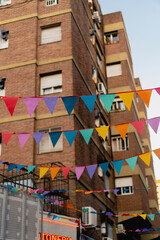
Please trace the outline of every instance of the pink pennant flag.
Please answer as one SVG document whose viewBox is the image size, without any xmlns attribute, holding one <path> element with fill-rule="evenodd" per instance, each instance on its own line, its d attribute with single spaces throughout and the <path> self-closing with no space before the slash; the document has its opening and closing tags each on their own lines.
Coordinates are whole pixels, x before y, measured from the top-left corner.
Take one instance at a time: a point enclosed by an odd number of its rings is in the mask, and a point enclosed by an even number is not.
<svg viewBox="0 0 160 240">
<path fill-rule="evenodd" d="M 21 148 L 22 149 L 24 145 L 27 141 L 31 134 L 29 133 L 25 134 L 18 134 L 17 133 L 20 144 Z"/>
<path fill-rule="evenodd" d="M 157 118 L 149 119 L 147 121 L 148 123 L 154 131 L 156 133 L 157 133 L 159 125 L 160 119 L 158 116 Z"/>
<path fill-rule="evenodd" d="M 28 112 L 30 116 L 31 117 L 40 100 L 40 98 L 24 98 L 24 101 L 26 105 Z"/>
<path fill-rule="evenodd" d="M 8 142 L 13 134 L 14 133 L 2 133 L 2 137 L 4 141 L 6 146 L 7 146 Z"/>
<path fill-rule="evenodd" d="M 155 89 L 160 96 L 160 86 L 159 88 L 155 88 Z"/>
<path fill-rule="evenodd" d="M 77 179 L 78 181 L 81 176 L 85 168 L 86 167 L 82 166 L 80 167 L 75 167 L 75 170 Z"/>
<path fill-rule="evenodd" d="M 71 167 L 63 167 L 61 168 L 65 179 L 67 178 L 69 172 Z"/>
<path fill-rule="evenodd" d="M 140 120 L 142 121 L 132 122 L 130 123 L 132 124 L 135 129 L 136 127 L 136 129 L 140 134 L 141 136 L 143 132 L 144 122 L 146 120 Z"/>
</svg>

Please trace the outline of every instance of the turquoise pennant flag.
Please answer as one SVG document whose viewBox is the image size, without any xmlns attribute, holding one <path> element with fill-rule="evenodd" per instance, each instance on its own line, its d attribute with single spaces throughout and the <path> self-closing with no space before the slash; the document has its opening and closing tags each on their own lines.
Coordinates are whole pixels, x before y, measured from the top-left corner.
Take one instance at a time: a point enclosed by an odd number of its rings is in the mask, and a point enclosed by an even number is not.
<svg viewBox="0 0 160 240">
<path fill-rule="evenodd" d="M 148 217 L 153 221 L 154 221 L 155 215 L 156 214 L 147 214 Z"/>
<path fill-rule="evenodd" d="M 86 129 L 84 130 L 80 130 L 80 132 L 82 135 L 87 144 L 88 144 L 90 139 L 93 132 L 93 129 Z"/>
<path fill-rule="evenodd" d="M 64 134 L 70 146 L 72 146 L 72 144 L 76 136 L 78 131 L 65 131 Z"/>
<path fill-rule="evenodd" d="M 123 163 L 124 160 L 119 160 L 111 163 L 113 164 L 113 165 L 118 175 L 119 175 L 122 167 Z"/>
<path fill-rule="evenodd" d="M 110 111 L 112 104 L 114 100 L 116 94 L 108 94 L 106 95 L 100 95 L 99 97 L 102 102 L 104 105 L 108 113 Z"/>
<path fill-rule="evenodd" d="M 86 105 L 90 112 L 92 113 L 95 102 L 97 95 L 93 95 L 89 96 L 81 96 L 81 98 Z"/>
<path fill-rule="evenodd" d="M 16 193 L 18 188 L 13 188 L 13 191 L 15 195 Z"/>
<path fill-rule="evenodd" d="M 55 146 L 59 139 L 62 133 L 63 132 L 49 132 L 49 135 L 52 142 L 53 147 L 55 147 Z"/>
<path fill-rule="evenodd" d="M 70 115 L 78 99 L 78 97 L 62 97 L 63 102 L 67 111 L 70 117 Z"/>
<path fill-rule="evenodd" d="M 16 172 L 17 172 L 23 168 L 27 166 L 25 165 L 17 165 L 17 167 Z"/>
<path fill-rule="evenodd" d="M 28 174 L 37 166 L 35 165 L 29 165 L 28 168 Z"/>
<path fill-rule="evenodd" d="M 7 173 L 11 171 L 18 166 L 15 164 L 9 164 L 7 171 Z"/>
<path fill-rule="evenodd" d="M 109 163 L 110 162 L 107 162 L 103 163 L 99 164 L 99 165 L 101 168 L 105 176 L 106 174 L 108 169 Z"/>
<path fill-rule="evenodd" d="M 126 161 L 129 165 L 133 171 L 134 171 L 137 160 L 138 156 L 134 156 L 136 157 L 132 157 L 124 160 L 126 160 Z"/>
</svg>

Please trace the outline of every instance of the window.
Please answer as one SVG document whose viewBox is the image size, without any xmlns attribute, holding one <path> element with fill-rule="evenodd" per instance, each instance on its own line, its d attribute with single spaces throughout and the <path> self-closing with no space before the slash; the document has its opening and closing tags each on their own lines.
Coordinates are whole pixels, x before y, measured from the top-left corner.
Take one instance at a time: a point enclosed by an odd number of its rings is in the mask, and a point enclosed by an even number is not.
<svg viewBox="0 0 160 240">
<path fill-rule="evenodd" d="M 43 27 L 41 30 L 41 44 L 45 44 L 52 43 L 56 42 L 61 41 L 62 38 L 61 33 L 61 26 L 60 24 L 56 24 L 56 25 L 48 27 Z"/>
<path fill-rule="evenodd" d="M 108 175 L 104 175 L 104 180 L 105 188 L 106 190 L 110 190 L 110 185 L 109 176 Z M 109 199 L 110 197 L 110 192 L 106 192 L 106 193 L 108 197 Z M 107 174 L 108 174 L 108 173 L 107 172 Z"/>
<path fill-rule="evenodd" d="M 10 4 L 11 4 L 11 0 L 0 0 L 0 6 L 4 6 Z"/>
<path fill-rule="evenodd" d="M 123 102 L 119 97 L 116 97 L 113 102 L 111 108 L 111 110 L 112 112 L 117 111 L 122 111 L 126 110 L 125 104 Z"/>
<path fill-rule="evenodd" d="M 113 77 L 122 75 L 122 71 L 121 64 L 120 62 L 116 63 L 109 64 L 106 66 L 107 76 L 108 77 Z"/>
<path fill-rule="evenodd" d="M 132 177 L 127 177 L 125 178 L 119 178 L 115 179 L 115 185 L 116 189 L 120 190 L 119 191 L 118 190 L 117 195 L 126 195 L 133 194 L 133 184 Z"/>
<path fill-rule="evenodd" d="M 113 152 L 120 151 L 125 151 L 129 149 L 129 140 L 127 135 L 124 140 L 119 136 L 115 136 L 113 137 L 112 138 L 112 148 Z"/>
<path fill-rule="evenodd" d="M 41 95 L 45 95 L 50 94 L 62 92 L 62 73 L 54 73 L 54 74 L 43 76 L 41 78 Z"/>
<path fill-rule="evenodd" d="M 119 42 L 118 34 L 117 30 L 116 32 L 106 33 L 105 34 L 104 38 L 105 42 L 107 45 L 114 44 Z"/>
<path fill-rule="evenodd" d="M 95 66 L 93 66 L 92 69 L 92 80 L 93 80 L 96 85 L 97 83 L 97 70 Z"/>
<path fill-rule="evenodd" d="M 100 56 L 97 51 L 97 62 L 99 67 L 102 68 L 102 61 Z"/>
<path fill-rule="evenodd" d="M 3 30 L 0 31 L 0 49 L 3 49 L 8 48 L 9 42 L 8 38 L 9 32 L 3 29 Z"/>
<path fill-rule="evenodd" d="M 41 142 L 40 142 L 38 151 L 39 155 L 41 153 L 53 152 L 62 151 L 63 149 L 63 135 L 61 135 L 55 147 L 53 149 L 53 147 L 50 137 L 48 133 L 45 133 L 42 138 Z M 40 130 L 39 132 L 57 132 L 62 131 L 62 128 L 60 127 L 56 127 L 58 128 L 49 128 Z"/>
<path fill-rule="evenodd" d="M 47 0 L 45 5 L 47 6 L 45 7 L 52 6 L 58 4 L 58 0 Z"/>
<path fill-rule="evenodd" d="M 5 96 L 5 80 L 7 79 L 3 78 L 0 78 L 0 96 Z"/>
</svg>

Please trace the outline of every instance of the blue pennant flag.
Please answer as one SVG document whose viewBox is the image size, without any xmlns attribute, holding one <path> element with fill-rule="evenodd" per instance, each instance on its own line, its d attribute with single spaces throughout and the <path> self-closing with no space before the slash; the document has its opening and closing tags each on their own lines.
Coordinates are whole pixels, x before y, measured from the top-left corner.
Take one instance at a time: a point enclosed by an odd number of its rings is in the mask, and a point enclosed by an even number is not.
<svg viewBox="0 0 160 240">
<path fill-rule="evenodd" d="M 14 187 L 11 185 L 7 185 L 8 192 L 9 191 Z"/>
<path fill-rule="evenodd" d="M 119 160 L 111 163 L 113 164 L 113 165 L 118 175 L 119 175 L 123 164 L 123 160 Z"/>
<path fill-rule="evenodd" d="M 108 94 L 106 95 L 100 95 L 99 97 L 102 102 L 104 105 L 108 113 L 110 111 L 112 104 L 114 100 L 116 94 Z"/>
<path fill-rule="evenodd" d="M 92 113 L 95 102 L 97 95 L 92 95 L 88 96 L 81 96 L 81 98 L 84 102 L 91 113 Z"/>
<path fill-rule="evenodd" d="M 7 171 L 7 173 L 11 171 L 18 166 L 15 164 L 9 164 Z"/>
<path fill-rule="evenodd" d="M 133 171 L 134 171 L 137 160 L 138 156 L 134 156 L 136 157 L 132 157 L 124 160 L 126 160 L 126 161 L 129 165 Z"/>
<path fill-rule="evenodd" d="M 49 132 L 49 135 L 52 142 L 53 147 L 55 147 L 55 146 L 59 139 L 62 133 L 63 132 Z"/>
<path fill-rule="evenodd" d="M 76 136 L 78 131 L 65 131 L 64 134 L 70 146 L 72 146 L 72 144 Z"/>
<path fill-rule="evenodd" d="M 56 219 L 58 217 L 55 215 L 53 215 L 52 220 Z"/>
<path fill-rule="evenodd" d="M 27 166 L 25 165 L 17 165 L 17 167 L 16 172 L 17 172 L 23 168 Z"/>
<path fill-rule="evenodd" d="M 63 102 L 67 111 L 70 117 L 70 115 L 78 99 L 78 97 L 62 97 Z"/>
<path fill-rule="evenodd" d="M 99 164 L 99 165 L 101 168 L 105 176 L 106 174 L 108 169 L 109 163 L 110 162 L 107 162 L 103 163 Z"/>
<path fill-rule="evenodd" d="M 82 135 L 87 144 L 88 144 L 90 139 L 93 132 L 93 129 L 86 129 L 84 130 L 80 130 L 80 132 Z"/>
</svg>

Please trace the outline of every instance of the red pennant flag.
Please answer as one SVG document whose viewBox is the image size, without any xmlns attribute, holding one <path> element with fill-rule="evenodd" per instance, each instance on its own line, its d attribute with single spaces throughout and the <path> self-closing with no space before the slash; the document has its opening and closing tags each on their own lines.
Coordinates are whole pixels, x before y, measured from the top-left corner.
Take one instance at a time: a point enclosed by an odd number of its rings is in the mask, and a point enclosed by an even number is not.
<svg viewBox="0 0 160 240">
<path fill-rule="evenodd" d="M 16 105 L 19 98 L 20 97 L 3 97 L 3 99 L 7 107 L 9 112 L 10 112 L 11 116 L 12 116 Z"/>
<path fill-rule="evenodd" d="M 67 178 L 69 172 L 71 167 L 63 167 L 61 168 L 65 179 Z"/>
<path fill-rule="evenodd" d="M 4 141 L 6 146 L 7 146 L 8 142 L 13 134 L 14 133 L 2 133 L 2 137 Z"/>
<path fill-rule="evenodd" d="M 133 122 L 130 123 L 132 124 L 135 129 L 136 127 L 136 129 L 140 134 L 141 136 L 143 132 L 144 122 L 146 121 L 142 120 L 141 121 Z"/>
</svg>

